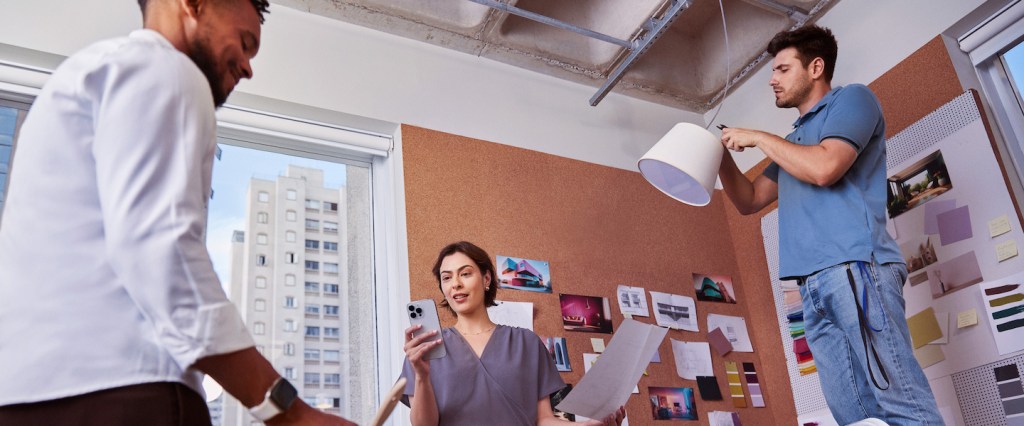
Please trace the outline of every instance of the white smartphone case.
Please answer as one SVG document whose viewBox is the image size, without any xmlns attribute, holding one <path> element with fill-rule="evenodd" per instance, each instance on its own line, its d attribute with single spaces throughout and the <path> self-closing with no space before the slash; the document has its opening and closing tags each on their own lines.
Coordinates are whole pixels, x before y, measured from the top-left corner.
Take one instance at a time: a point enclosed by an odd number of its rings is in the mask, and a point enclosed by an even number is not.
<svg viewBox="0 0 1024 426">
<path fill-rule="evenodd" d="M 411 302 L 407 306 L 406 314 L 408 317 L 411 325 L 419 325 L 423 326 L 413 334 L 415 336 L 432 331 L 438 331 L 430 341 L 441 340 L 441 328 L 434 301 L 430 299 L 424 299 Z M 427 354 L 426 359 L 434 359 L 441 358 L 446 356 L 446 349 L 443 343 L 431 349 Z"/>
</svg>

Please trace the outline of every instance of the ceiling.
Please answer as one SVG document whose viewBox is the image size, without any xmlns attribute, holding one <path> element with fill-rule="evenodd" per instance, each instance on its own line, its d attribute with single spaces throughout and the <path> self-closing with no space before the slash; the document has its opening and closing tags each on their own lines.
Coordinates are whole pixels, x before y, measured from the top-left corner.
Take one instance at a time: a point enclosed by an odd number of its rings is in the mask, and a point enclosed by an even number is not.
<svg viewBox="0 0 1024 426">
<path fill-rule="evenodd" d="M 722 0 L 728 32 L 728 56 L 718 0 L 686 0 L 679 4 L 672 0 L 476 0 L 527 11 L 629 43 L 626 47 L 532 20 L 469 0 L 277 0 L 275 3 L 346 22 L 509 64 L 529 70 L 594 87 L 596 92 L 607 83 L 610 75 L 622 75 L 612 88 L 614 92 L 698 113 L 708 111 L 720 101 L 727 80 L 725 70 L 729 66 L 728 78 L 734 86 L 766 61 L 765 46 L 774 34 L 817 19 L 839 0 Z M 665 29 L 658 33 L 659 22 Z"/>
</svg>

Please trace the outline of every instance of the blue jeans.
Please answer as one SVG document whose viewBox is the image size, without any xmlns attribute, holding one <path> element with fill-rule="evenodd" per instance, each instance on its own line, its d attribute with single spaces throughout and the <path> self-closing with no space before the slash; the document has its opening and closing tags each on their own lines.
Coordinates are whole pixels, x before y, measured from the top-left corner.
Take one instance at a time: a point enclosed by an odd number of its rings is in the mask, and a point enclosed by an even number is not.
<svg viewBox="0 0 1024 426">
<path fill-rule="evenodd" d="M 901 263 L 852 262 L 827 268 L 800 280 L 800 285 L 807 340 L 814 357 L 825 398 L 833 415 L 841 426 L 870 417 L 878 418 L 892 425 L 943 425 L 930 385 L 914 356 L 905 314 L 903 285 L 907 277 L 907 268 Z M 871 370 L 878 384 L 884 388 L 886 383 L 870 350 L 866 354 L 856 305 L 847 270 L 853 273 L 858 301 L 867 312 L 867 328 L 882 329 L 870 331 L 871 340 L 889 379 L 888 389 L 882 390 L 876 387 L 869 376 L 866 356 L 870 358 Z M 863 304 L 865 284 L 867 288 L 867 305 Z"/>
</svg>

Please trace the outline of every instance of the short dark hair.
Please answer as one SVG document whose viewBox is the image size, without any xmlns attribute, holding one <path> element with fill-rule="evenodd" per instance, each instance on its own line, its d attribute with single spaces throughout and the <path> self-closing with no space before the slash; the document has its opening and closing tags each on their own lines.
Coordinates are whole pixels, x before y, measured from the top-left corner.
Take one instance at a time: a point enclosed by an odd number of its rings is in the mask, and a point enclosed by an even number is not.
<svg viewBox="0 0 1024 426">
<path fill-rule="evenodd" d="M 268 0 L 249 0 L 256 10 L 259 16 L 260 23 L 263 24 L 265 20 L 264 14 L 269 14 L 269 4 Z M 146 6 L 150 0 L 137 0 L 143 15 L 145 15 L 146 11 Z"/>
<path fill-rule="evenodd" d="M 807 25 L 791 31 L 783 31 L 776 34 L 769 43 L 767 52 L 774 56 L 786 48 L 793 47 L 797 50 L 797 55 L 805 69 L 815 58 L 822 58 L 824 62 L 824 77 L 827 82 L 831 82 L 834 72 L 838 48 L 836 39 L 830 29 L 814 25 Z"/>
<path fill-rule="evenodd" d="M 480 270 L 482 275 L 490 275 L 490 280 L 485 284 L 486 288 L 484 298 L 484 303 L 485 307 L 497 306 L 495 301 L 498 285 L 498 280 L 494 264 L 486 251 L 472 243 L 465 241 L 447 244 L 439 253 L 432 269 L 432 272 L 437 282 L 442 293 L 444 292 L 440 279 L 440 271 L 441 265 L 444 259 L 449 256 L 456 253 L 460 253 L 464 254 L 471 259 Z M 439 305 L 448 309 L 449 313 L 456 314 L 444 297 Z"/>
</svg>

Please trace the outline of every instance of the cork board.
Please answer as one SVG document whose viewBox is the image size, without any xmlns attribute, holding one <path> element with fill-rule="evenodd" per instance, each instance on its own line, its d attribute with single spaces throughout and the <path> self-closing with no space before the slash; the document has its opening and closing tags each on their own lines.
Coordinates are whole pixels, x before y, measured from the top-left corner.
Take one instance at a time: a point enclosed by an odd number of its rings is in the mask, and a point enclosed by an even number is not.
<svg viewBox="0 0 1024 426">
<path fill-rule="evenodd" d="M 796 415 L 789 383 L 784 368 L 784 358 L 774 311 L 764 303 L 772 299 L 761 248 L 759 266 L 736 250 L 760 246 L 759 227 L 733 227 L 735 213 L 724 206 L 722 194 L 716 193 L 709 207 L 695 208 L 673 201 L 646 183 L 641 174 L 407 125 L 402 128 L 406 199 L 411 298 L 442 300 L 430 270 L 439 249 L 451 241 L 468 240 L 486 249 L 491 254 L 550 261 L 553 295 L 501 289 L 497 299 L 534 303 L 534 327 L 537 335 L 566 337 L 573 371 L 562 374 L 565 382 L 575 384 L 583 374 L 582 353 L 591 352 L 590 337 L 603 337 L 608 343 L 611 335 L 563 331 L 558 293 L 610 297 L 611 314 L 616 330 L 623 318 L 613 298 L 618 284 L 694 297 L 692 273 L 731 275 L 738 304 L 696 302 L 701 333 L 671 330 L 667 338 L 689 341 L 707 341 L 706 314 L 713 313 L 746 317 L 755 353 L 712 354 L 716 377 L 723 392 L 728 391 L 724 361 L 755 363 L 767 408 L 734 408 L 731 401 L 704 401 L 694 397 L 701 424 L 708 425 L 708 411 L 737 411 L 745 425 L 795 424 Z M 626 407 L 631 425 L 655 425 L 647 395 L 647 386 L 693 387 L 696 392 L 697 382 L 678 378 L 668 339 L 658 349 L 663 362 L 651 364 L 647 375 L 639 380 L 640 394 L 631 396 Z M 454 317 L 441 313 L 444 326 L 454 324 Z M 639 321 L 654 323 L 653 317 L 636 317 Z"/>
</svg>

